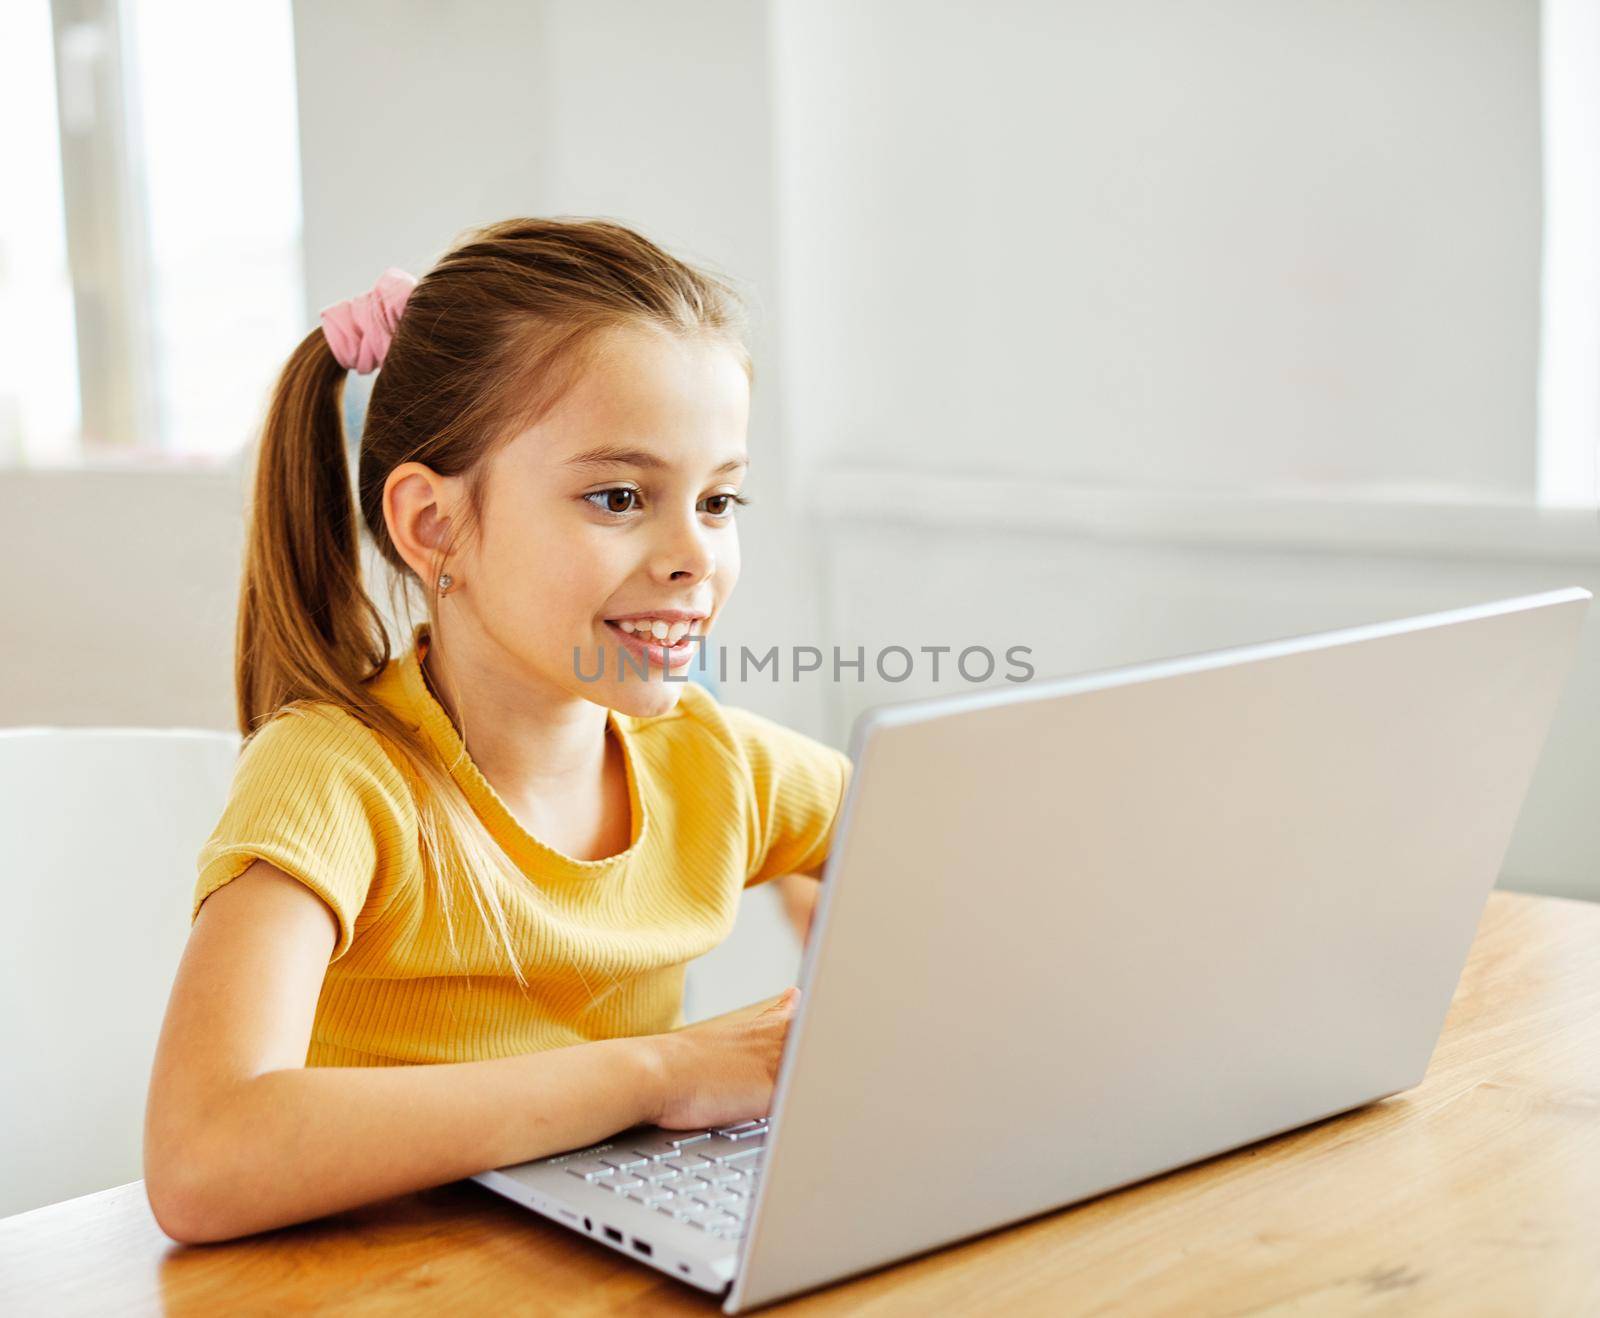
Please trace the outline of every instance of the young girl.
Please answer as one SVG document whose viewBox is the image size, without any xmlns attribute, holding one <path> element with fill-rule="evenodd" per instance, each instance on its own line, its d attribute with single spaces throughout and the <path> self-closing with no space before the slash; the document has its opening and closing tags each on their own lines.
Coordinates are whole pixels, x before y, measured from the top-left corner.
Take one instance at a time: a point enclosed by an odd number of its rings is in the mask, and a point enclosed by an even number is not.
<svg viewBox="0 0 1600 1318">
<path fill-rule="evenodd" d="M 597 1141 L 638 1122 L 692 1129 L 766 1114 L 796 993 L 683 1028 L 683 966 L 729 934 L 743 887 L 788 874 L 820 875 L 851 765 L 845 756 L 683 681 L 735 585 L 751 371 L 729 289 L 625 228 L 602 222 L 511 220 L 472 233 L 418 282 L 392 270 L 367 294 L 330 309 L 290 358 L 272 397 L 258 456 L 237 635 L 236 684 L 244 746 L 224 816 L 200 854 L 194 923 L 167 1011 L 151 1082 L 145 1133 L 146 1190 L 160 1226 L 180 1242 L 215 1242 Z M 402 584 L 420 583 L 429 607 L 397 659 L 364 586 L 340 415 L 345 372 L 379 367 L 359 448 L 359 515 Z"/>
</svg>

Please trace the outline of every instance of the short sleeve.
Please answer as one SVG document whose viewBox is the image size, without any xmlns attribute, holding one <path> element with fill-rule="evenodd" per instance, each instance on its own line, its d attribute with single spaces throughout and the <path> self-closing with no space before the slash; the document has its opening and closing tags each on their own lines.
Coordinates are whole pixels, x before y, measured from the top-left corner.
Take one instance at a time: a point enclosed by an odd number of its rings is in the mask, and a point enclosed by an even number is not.
<svg viewBox="0 0 1600 1318">
<path fill-rule="evenodd" d="M 752 849 L 746 887 L 788 874 L 819 869 L 828 857 L 852 766 L 848 756 L 822 742 L 747 710 L 724 706 L 723 711 L 749 772 L 754 804 Z"/>
<path fill-rule="evenodd" d="M 312 704 L 278 714 L 245 742 L 223 815 L 199 854 L 191 924 L 209 895 L 241 874 L 257 859 L 266 861 L 315 892 L 335 914 L 339 934 L 330 961 L 343 957 L 360 928 L 379 915 L 374 902 L 392 895 L 393 885 L 376 883 L 381 874 L 393 871 L 415 829 L 414 808 L 406 781 L 374 733 L 342 710 Z"/>
</svg>

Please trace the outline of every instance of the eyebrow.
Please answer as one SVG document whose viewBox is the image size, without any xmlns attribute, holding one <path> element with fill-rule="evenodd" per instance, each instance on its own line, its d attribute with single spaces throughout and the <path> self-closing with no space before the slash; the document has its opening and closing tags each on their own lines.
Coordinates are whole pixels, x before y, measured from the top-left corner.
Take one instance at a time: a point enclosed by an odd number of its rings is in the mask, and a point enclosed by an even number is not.
<svg viewBox="0 0 1600 1318">
<path fill-rule="evenodd" d="M 630 466 L 646 469 L 662 469 L 670 465 L 660 457 L 648 451 L 611 446 L 600 446 L 582 452 L 566 460 L 564 465 L 581 467 Z M 713 474 L 735 471 L 749 465 L 745 457 L 732 457 L 714 469 Z"/>
</svg>

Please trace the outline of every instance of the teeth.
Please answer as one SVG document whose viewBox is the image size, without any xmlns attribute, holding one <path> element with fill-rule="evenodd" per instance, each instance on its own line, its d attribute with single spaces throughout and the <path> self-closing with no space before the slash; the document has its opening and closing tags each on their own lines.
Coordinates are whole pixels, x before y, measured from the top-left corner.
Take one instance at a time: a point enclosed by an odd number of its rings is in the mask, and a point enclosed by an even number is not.
<svg viewBox="0 0 1600 1318">
<path fill-rule="evenodd" d="M 620 620 L 617 624 L 620 629 L 627 633 L 648 636 L 671 645 L 676 645 L 687 635 L 694 631 L 699 622 L 674 621 L 670 623 L 661 619 L 640 619 L 636 620 Z"/>
</svg>

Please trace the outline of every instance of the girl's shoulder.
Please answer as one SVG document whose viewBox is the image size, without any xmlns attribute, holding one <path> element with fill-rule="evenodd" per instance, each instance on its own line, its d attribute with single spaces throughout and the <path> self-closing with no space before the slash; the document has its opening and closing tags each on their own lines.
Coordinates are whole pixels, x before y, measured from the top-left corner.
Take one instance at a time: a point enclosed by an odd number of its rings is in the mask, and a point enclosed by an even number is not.
<svg viewBox="0 0 1600 1318">
<path fill-rule="evenodd" d="M 810 736 L 749 709 L 724 703 L 708 689 L 688 682 L 676 707 L 664 715 L 629 720 L 636 735 L 687 748 L 713 746 L 743 778 L 765 779 L 785 770 L 837 780 L 848 773 L 850 762 L 843 753 Z"/>
<path fill-rule="evenodd" d="M 234 796 L 244 793 L 280 794 L 288 787 L 311 787 L 323 793 L 357 797 L 370 814 L 414 815 L 413 795 L 398 752 L 385 737 L 342 706 L 320 701 L 303 701 L 282 708 L 259 727 L 244 741 L 235 774 Z"/>
<path fill-rule="evenodd" d="M 817 871 L 826 859 L 852 768 L 848 756 L 817 739 L 756 712 L 723 703 L 710 692 L 690 684 L 672 713 L 639 722 L 641 735 L 658 737 L 670 743 L 663 753 L 682 752 L 672 758 L 666 781 L 685 785 L 685 800 L 709 803 L 727 800 L 706 788 L 707 770 L 720 765 L 726 783 L 744 799 L 749 846 L 745 883 L 751 884 L 784 874 Z"/>
<path fill-rule="evenodd" d="M 384 739 L 345 708 L 321 702 L 299 702 L 276 712 L 244 741 L 222 817 L 199 853 L 191 919 L 212 892 L 236 878 L 260 858 L 317 893 L 335 913 L 340 931 L 332 959 L 343 957 L 359 930 L 383 911 L 399 889 L 414 883 L 420 867 L 415 800 Z"/>
</svg>

